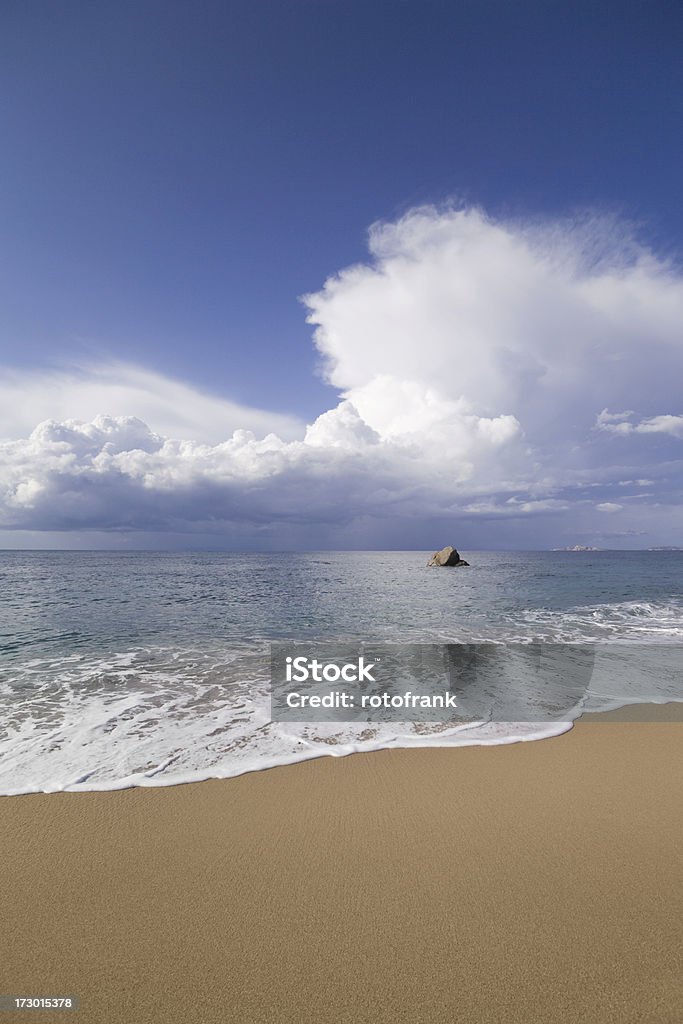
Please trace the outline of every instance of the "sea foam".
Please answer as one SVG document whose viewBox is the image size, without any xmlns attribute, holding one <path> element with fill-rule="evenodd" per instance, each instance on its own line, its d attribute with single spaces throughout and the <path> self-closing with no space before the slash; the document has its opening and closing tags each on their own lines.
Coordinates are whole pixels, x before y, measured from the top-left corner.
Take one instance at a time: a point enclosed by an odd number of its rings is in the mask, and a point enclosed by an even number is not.
<svg viewBox="0 0 683 1024">
<path fill-rule="evenodd" d="M 0 687 L 0 793 L 106 790 L 138 786 L 160 786 L 212 778 L 224 778 L 322 756 L 344 756 L 355 752 L 400 747 L 491 745 L 548 738 L 569 730 L 573 721 L 428 723 L 352 722 L 282 723 L 270 719 L 269 661 L 266 647 L 257 653 L 149 648 L 127 651 L 101 660 L 82 654 L 54 660 L 36 659 L 14 668 L 12 678 Z M 678 698 L 675 682 L 655 677 L 645 693 L 641 673 L 613 672 L 611 660 L 597 658 L 595 675 L 582 710 L 600 710 L 645 700 L 662 702 Z"/>
</svg>

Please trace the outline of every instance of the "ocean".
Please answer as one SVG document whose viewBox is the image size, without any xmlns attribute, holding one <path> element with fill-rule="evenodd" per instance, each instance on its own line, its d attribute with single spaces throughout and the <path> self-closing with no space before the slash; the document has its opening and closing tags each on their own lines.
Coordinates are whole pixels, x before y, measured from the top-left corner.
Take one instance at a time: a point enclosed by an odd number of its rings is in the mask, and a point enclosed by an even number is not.
<svg viewBox="0 0 683 1024">
<path fill-rule="evenodd" d="M 599 710 L 637 702 L 683 700 L 678 644 L 683 643 L 683 552 L 463 552 L 469 568 L 427 569 L 428 552 L 356 552 L 291 554 L 50 552 L 0 551 L 0 794 L 153 786 L 230 776 L 314 757 L 390 747 L 505 743 L 553 736 L 571 727 L 571 721 L 519 722 L 471 721 L 448 728 L 407 723 L 285 723 L 270 721 L 270 644 L 274 641 L 328 641 L 403 644 L 546 641 L 668 653 L 667 669 L 625 674 L 621 661 L 607 662 L 581 710 Z"/>
</svg>

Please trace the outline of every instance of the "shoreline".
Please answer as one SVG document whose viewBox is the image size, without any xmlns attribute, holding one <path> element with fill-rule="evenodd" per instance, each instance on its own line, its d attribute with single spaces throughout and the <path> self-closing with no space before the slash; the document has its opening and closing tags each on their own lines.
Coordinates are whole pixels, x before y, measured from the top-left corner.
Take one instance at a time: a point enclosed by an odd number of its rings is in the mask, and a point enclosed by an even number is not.
<svg viewBox="0 0 683 1024">
<path fill-rule="evenodd" d="M 340 758 L 323 757 L 222 780 L 101 792 L 65 792 L 0 798 L 0 895 L 2 992 L 81 996 L 81 1024 L 118 1021 L 365 1024 L 474 1022 L 676 1024 L 683 1004 L 675 948 L 681 937 L 681 704 L 653 705 L 658 721 L 615 721 L 622 709 L 582 720 L 549 742 L 533 741 L 483 747 L 389 749 Z"/>
<path fill-rule="evenodd" d="M 683 699 L 679 701 L 670 701 L 663 703 L 656 703 L 648 702 L 628 704 L 606 711 L 584 713 L 574 724 L 593 722 L 604 722 L 613 721 L 638 723 L 659 722 L 683 722 Z"/>
<path fill-rule="evenodd" d="M 78 794 L 119 792 L 131 789 L 160 789 L 199 784 L 209 781 L 229 781 L 249 774 L 263 772 L 330 757 L 343 758 L 360 753 L 375 753 L 385 750 L 439 749 L 461 749 L 473 746 L 490 747 L 503 746 L 554 739 L 573 729 L 579 722 L 604 721 L 642 722 L 675 721 L 683 722 L 683 699 L 663 702 L 637 702 L 598 712 L 585 712 L 576 719 L 564 721 L 536 723 L 516 723 L 523 726 L 535 725 L 536 730 L 486 739 L 464 737 L 458 742 L 450 744 L 439 743 L 438 736 L 430 737 L 403 736 L 400 743 L 379 743 L 375 745 L 365 745 L 359 749 L 344 749 L 346 744 L 326 749 L 308 750 L 285 759 L 260 757 L 261 767 L 254 763 L 227 774 L 212 774 L 211 770 L 191 770 L 180 775 L 164 776 L 156 769 L 148 775 L 142 774 L 124 777 L 111 782 L 95 782 L 81 788 L 81 782 L 54 789 L 22 789 L 0 792 L 0 799 L 64 793 Z"/>
</svg>

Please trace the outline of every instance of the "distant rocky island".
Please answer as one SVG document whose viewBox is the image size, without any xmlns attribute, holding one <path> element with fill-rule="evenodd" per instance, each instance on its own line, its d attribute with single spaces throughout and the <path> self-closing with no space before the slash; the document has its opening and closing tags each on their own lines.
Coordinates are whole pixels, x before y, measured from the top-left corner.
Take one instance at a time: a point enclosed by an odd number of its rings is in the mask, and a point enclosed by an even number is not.
<svg viewBox="0 0 683 1024">
<path fill-rule="evenodd" d="M 605 550 L 598 547 L 578 545 L 562 547 L 551 549 L 554 551 L 577 552 L 591 552 L 600 551 Z"/>
<path fill-rule="evenodd" d="M 447 546 L 442 549 L 434 553 L 427 564 L 430 567 L 448 567 L 469 566 L 468 562 L 460 558 L 459 552 L 453 546 Z"/>
<path fill-rule="evenodd" d="M 590 546 L 576 545 L 570 546 L 553 548 L 552 551 L 563 552 L 594 552 L 608 550 L 603 548 Z M 633 549 L 636 550 L 646 550 L 652 552 L 672 552 L 683 551 L 683 547 L 679 546 L 654 546 L 646 549 Z"/>
</svg>

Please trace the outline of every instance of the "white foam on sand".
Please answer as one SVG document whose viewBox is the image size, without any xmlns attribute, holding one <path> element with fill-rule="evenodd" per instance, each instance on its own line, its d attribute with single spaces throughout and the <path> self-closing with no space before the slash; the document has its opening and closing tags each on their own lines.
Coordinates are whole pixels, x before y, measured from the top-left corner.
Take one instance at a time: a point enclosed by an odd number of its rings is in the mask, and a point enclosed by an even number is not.
<svg viewBox="0 0 683 1024">
<path fill-rule="evenodd" d="M 496 745 L 552 737 L 571 729 L 572 720 L 544 722 L 376 723 L 333 722 L 309 724 L 271 722 L 268 659 L 266 646 L 261 652 L 219 649 L 181 650 L 143 648 L 100 659 L 77 653 L 56 660 L 36 659 L 14 667 L 9 678 L 0 683 L 0 793 L 7 795 L 38 792 L 109 790 L 137 786 L 159 786 L 233 776 L 323 756 L 346 756 L 355 752 L 401 747 Z M 608 667 L 601 672 L 598 658 L 589 700 L 569 714 L 576 719 L 582 710 L 601 710 L 644 701 L 663 703 L 680 698 L 680 682 L 656 678 L 656 665 L 647 677 L 653 680 L 644 693 L 641 674 L 620 673 L 617 681 Z"/>
</svg>

